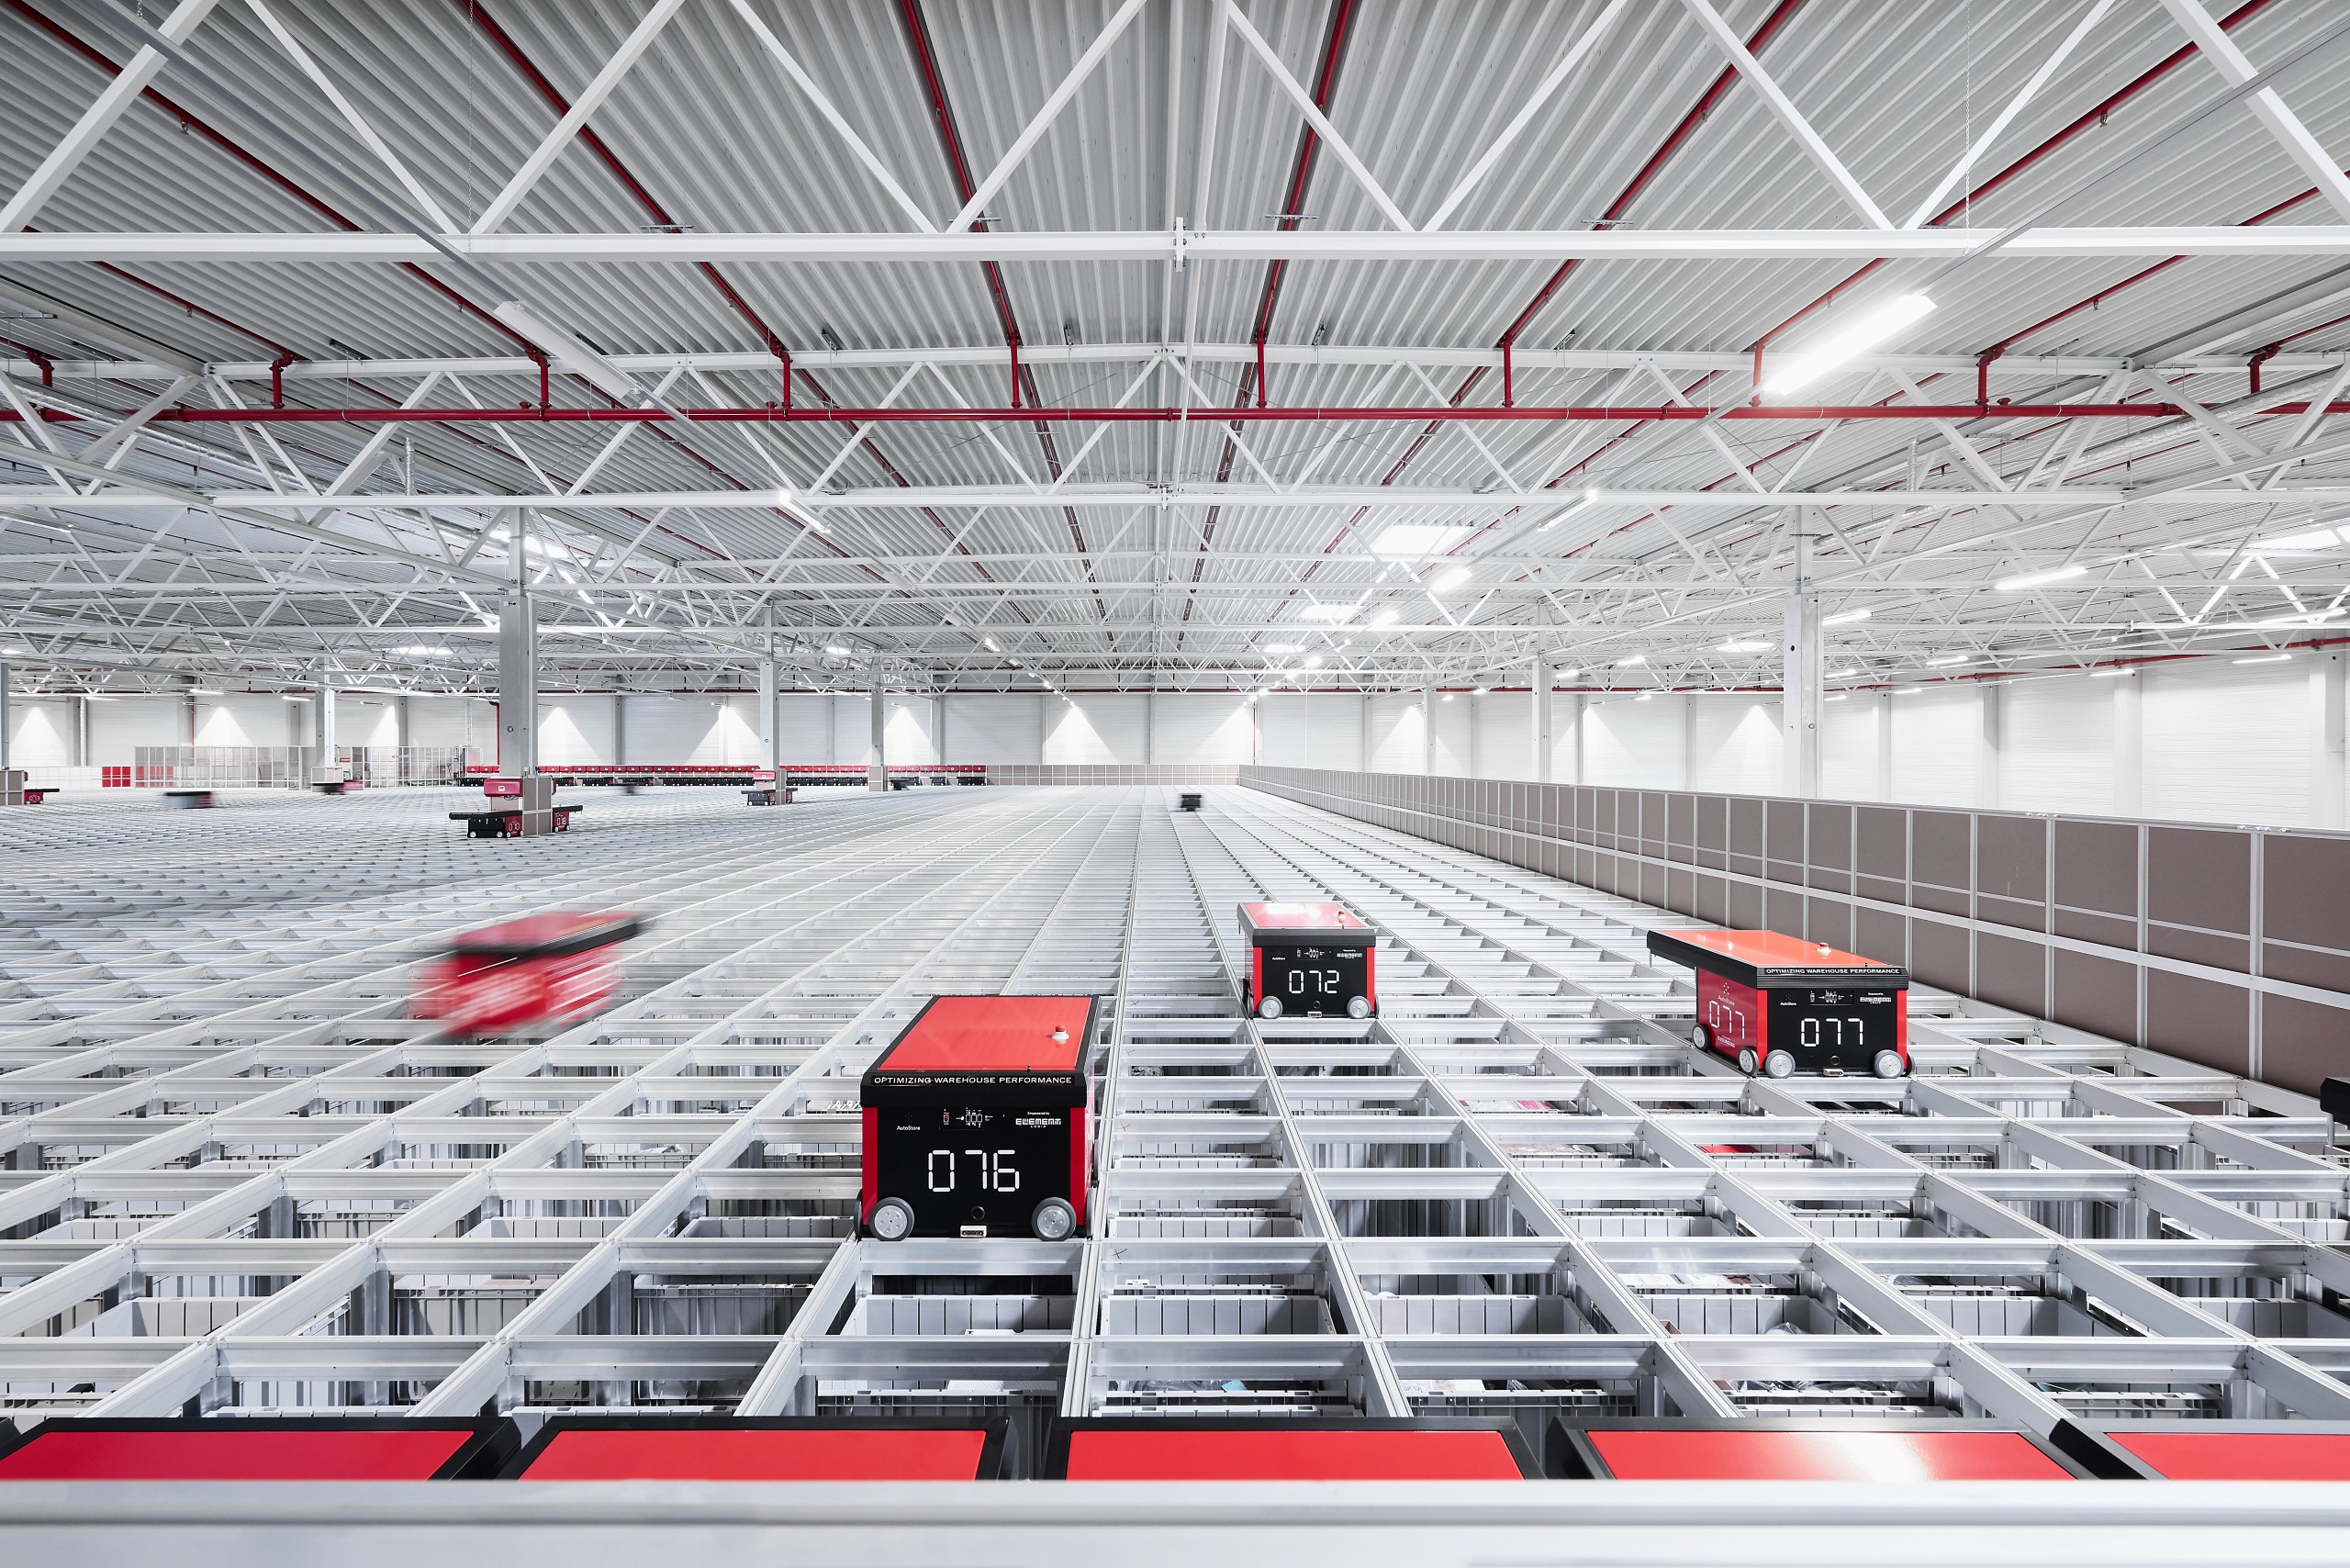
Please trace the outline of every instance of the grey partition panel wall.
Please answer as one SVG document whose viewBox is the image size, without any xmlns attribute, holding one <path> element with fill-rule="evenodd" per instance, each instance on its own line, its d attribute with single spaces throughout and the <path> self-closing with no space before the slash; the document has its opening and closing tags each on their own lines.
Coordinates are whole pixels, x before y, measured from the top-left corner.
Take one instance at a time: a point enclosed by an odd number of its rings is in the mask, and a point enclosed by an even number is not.
<svg viewBox="0 0 2350 1568">
<path fill-rule="evenodd" d="M 1237 765 L 1085 765 L 990 764 L 987 776 L 992 784 L 1023 786 L 1152 785 L 1201 786 L 1236 783 L 1241 769 Z"/>
<path fill-rule="evenodd" d="M 1253 767 L 1237 770 L 1243 784 L 1732 927 L 1765 927 L 1909 966 L 1924 982 L 2311 1093 L 2328 1074 L 2350 1074 L 2350 834 L 1886 805 Z"/>
</svg>

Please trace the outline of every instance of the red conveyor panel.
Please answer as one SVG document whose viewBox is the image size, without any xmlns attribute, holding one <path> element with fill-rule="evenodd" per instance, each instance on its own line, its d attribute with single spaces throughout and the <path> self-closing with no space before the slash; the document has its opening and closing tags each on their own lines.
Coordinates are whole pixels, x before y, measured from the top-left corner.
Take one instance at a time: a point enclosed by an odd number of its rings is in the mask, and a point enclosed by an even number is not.
<svg viewBox="0 0 2350 1568">
<path fill-rule="evenodd" d="M 430 1479 L 474 1433 L 452 1428 L 323 1430 L 313 1428 L 279 1430 L 258 1422 L 199 1430 L 75 1430 L 66 1423 L 38 1432 L 30 1440 L 0 1459 L 0 1480 L 144 1481 L 375 1481 Z"/>
<path fill-rule="evenodd" d="M 1074 1432 L 1069 1439 L 1067 1475 L 1072 1481 L 1431 1480 L 1520 1480 L 1522 1472 L 1503 1437 L 1496 1431 L 1418 1431 L 1241 1429 L 1215 1431 L 1177 1429 L 1163 1431 L 1118 1430 Z"/>
<path fill-rule="evenodd" d="M 1886 1483 L 1931 1480 L 2070 1480 L 2065 1468 L 2020 1434 L 1980 1431 L 1892 1431 L 1817 1432 L 1639 1429 L 1591 1431 L 1588 1438 L 1617 1480 L 1845 1480 Z"/>
<path fill-rule="evenodd" d="M 576 1429 L 558 1432 L 521 1477 L 532 1481 L 970 1481 L 977 1478 L 987 1435 L 983 1430 L 857 1428 L 804 1429 L 685 1428 L 673 1429 Z"/>
</svg>

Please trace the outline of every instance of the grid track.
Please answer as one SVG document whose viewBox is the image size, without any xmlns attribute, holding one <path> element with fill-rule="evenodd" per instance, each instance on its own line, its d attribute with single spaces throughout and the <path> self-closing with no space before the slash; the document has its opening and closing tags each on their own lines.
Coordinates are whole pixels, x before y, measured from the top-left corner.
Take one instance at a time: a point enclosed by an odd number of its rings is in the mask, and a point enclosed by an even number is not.
<svg viewBox="0 0 2350 1568">
<path fill-rule="evenodd" d="M 0 1398 L 9 1415 L 507 1410 L 525 1417 L 583 1407 L 1010 1417 L 1026 1455 L 1055 1412 L 1505 1415 L 1540 1445 L 1553 1419 L 1606 1415 L 1989 1417 L 2043 1431 L 2063 1417 L 2350 1419 L 2350 1175 L 2315 1104 L 2299 1096 L 1935 991 L 1912 991 L 1914 1079 L 1748 1081 L 1685 1047 L 1690 986 L 1640 946 L 1663 912 L 1237 787 L 1192 815 L 1157 788 L 845 794 L 781 812 L 682 794 L 599 801 L 567 838 L 467 842 L 444 819 L 453 793 L 409 790 L 332 801 L 253 794 L 213 813 L 164 813 L 94 801 L 9 814 L 0 848 L 13 891 L 0 944 Z M 930 993 L 1102 993 L 1097 1197 L 1083 1241 L 856 1241 L 857 1074 Z M 455 1044 L 404 1014 L 415 967 L 441 936 L 556 907 L 645 910 L 621 1002 L 594 1021 L 543 1039 Z M 1380 1019 L 1254 1021 L 1237 1004 L 1239 901 L 1336 897 L 1382 927 Z"/>
</svg>

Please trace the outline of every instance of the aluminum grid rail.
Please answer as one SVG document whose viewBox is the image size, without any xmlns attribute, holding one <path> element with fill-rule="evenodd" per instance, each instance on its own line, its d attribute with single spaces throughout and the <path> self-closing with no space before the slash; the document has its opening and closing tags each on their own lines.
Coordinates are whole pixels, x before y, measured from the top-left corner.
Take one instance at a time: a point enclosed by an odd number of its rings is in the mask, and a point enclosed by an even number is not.
<svg viewBox="0 0 2350 1568">
<path fill-rule="evenodd" d="M 56 1414 L 664 1410 L 1009 1417 L 1020 1473 L 1054 1414 L 1442 1414 L 1510 1418 L 1539 1447 L 1555 1422 L 1613 1416 L 1988 1417 L 2044 1432 L 2063 1418 L 2350 1419 L 2350 1174 L 2316 1105 L 2296 1095 L 1932 990 L 1912 991 L 1913 1079 L 1748 1081 L 1688 1047 L 1690 979 L 1642 950 L 1663 912 L 1237 787 L 1181 813 L 1169 789 L 856 792 L 765 812 L 700 795 L 601 798 L 566 837 L 475 843 L 452 834 L 445 790 L 327 799 L 232 793 L 214 813 L 162 813 L 142 796 L 49 805 L 0 821 L 10 902 L 0 940 L 0 1401 L 19 1423 Z M 857 1241 L 857 1075 L 929 994 L 1099 993 L 1097 1201 L 1079 1241 Z M 547 1038 L 454 1043 L 405 1014 L 417 964 L 457 930 L 556 907 L 646 911 L 618 1006 Z M 1259 1022 L 1240 1011 L 1237 902 L 1336 898 L 1380 927 L 1380 1018 Z"/>
</svg>

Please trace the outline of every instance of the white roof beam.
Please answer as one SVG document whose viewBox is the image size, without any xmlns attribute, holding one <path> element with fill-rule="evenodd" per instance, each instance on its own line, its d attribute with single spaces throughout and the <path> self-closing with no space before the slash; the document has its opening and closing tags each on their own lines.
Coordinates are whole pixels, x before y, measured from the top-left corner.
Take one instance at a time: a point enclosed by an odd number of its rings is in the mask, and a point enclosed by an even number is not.
<svg viewBox="0 0 2350 1568">
<path fill-rule="evenodd" d="M 1683 0 L 1684 6 L 1740 75 L 1761 94 L 1773 113 L 1858 215 L 1874 230 L 1891 230 L 1894 225 L 1736 34 L 1706 0 Z"/>
<path fill-rule="evenodd" d="M 2250 97 L 2249 107 L 2300 170 L 2309 178 L 2340 216 L 2350 220 L 2350 178 L 2282 100 L 2275 87 L 2263 87 Z M 2162 0 L 2165 6 L 2229 84 L 2241 87 L 2259 73 L 2239 46 L 2197 0 Z"/>
<path fill-rule="evenodd" d="M 658 0 L 573 104 L 556 126 L 548 132 L 504 187 L 485 208 L 470 231 L 476 237 L 496 232 L 528 195 L 588 120 L 622 80 L 683 5 L 685 0 Z"/>
<path fill-rule="evenodd" d="M 121 117 L 139 98 L 167 62 L 165 54 L 143 45 L 110 81 L 68 132 L 0 209 L 0 232 L 15 232 L 31 223 L 48 199 L 61 187 Z M 200 26 L 218 0 L 183 0 L 157 29 L 172 43 L 182 43 Z"/>
<path fill-rule="evenodd" d="M 1265 230 L 990 230 L 959 233 L 635 231 L 590 233 L 480 232 L 441 240 L 450 252 L 469 260 L 673 265 L 696 262 L 919 263 L 966 265 L 978 262 L 1428 261 L 1512 263 L 1569 259 L 1621 260 L 1953 259 L 1981 246 L 1983 230 L 1943 229 L 1594 229 L 1422 231 Z M 0 234 L 0 262 L 428 263 L 447 258 L 421 234 L 366 231 L 77 230 Z M 2334 224 L 2043 226 L 2022 231 L 1998 248 L 2016 257 L 2333 256 L 2350 254 L 2350 222 Z"/>
</svg>

